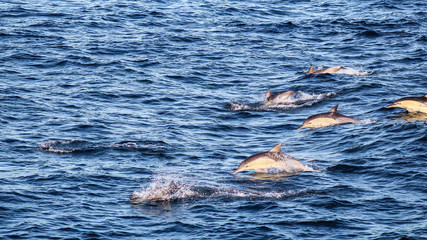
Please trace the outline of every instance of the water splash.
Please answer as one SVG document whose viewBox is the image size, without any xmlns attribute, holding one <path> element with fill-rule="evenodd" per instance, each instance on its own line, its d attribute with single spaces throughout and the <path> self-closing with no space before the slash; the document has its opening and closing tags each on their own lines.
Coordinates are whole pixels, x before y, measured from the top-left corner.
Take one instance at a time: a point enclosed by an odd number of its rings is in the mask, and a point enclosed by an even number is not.
<svg viewBox="0 0 427 240">
<path fill-rule="evenodd" d="M 147 188 L 143 188 L 139 191 L 133 193 L 131 200 L 135 202 L 146 201 L 168 201 L 189 198 L 193 197 L 198 196 L 197 192 L 192 190 L 192 185 L 188 185 L 178 181 L 164 178 L 154 179 Z"/>
<path fill-rule="evenodd" d="M 79 140 L 69 140 L 67 141 L 48 141 L 44 143 L 41 144 L 38 148 L 43 151 L 47 152 L 56 153 L 67 153 L 78 152 L 93 151 L 102 147 L 96 144 L 91 144 L 90 142 Z"/>
<path fill-rule="evenodd" d="M 272 198 L 279 199 L 302 194 L 307 191 L 293 191 L 289 190 L 281 191 L 257 191 L 248 189 L 244 190 L 217 187 L 213 186 L 199 186 L 194 183 L 185 182 L 177 179 L 182 179 L 182 177 L 173 177 L 169 176 L 167 177 L 157 176 L 151 182 L 148 187 L 142 188 L 138 191 L 135 191 L 131 197 L 131 201 L 136 204 L 150 202 L 167 202 L 181 200 L 205 198 L 261 198 L 259 199 L 268 198 Z"/>
<path fill-rule="evenodd" d="M 360 123 L 363 124 L 371 124 L 379 122 L 379 120 L 375 119 L 363 119 L 365 120 L 360 120 Z"/>
<path fill-rule="evenodd" d="M 124 141 L 119 143 L 109 144 L 96 143 L 88 141 L 80 140 L 68 140 L 64 141 L 48 141 L 42 144 L 37 148 L 46 152 L 64 154 L 69 153 L 88 152 L 104 150 L 114 150 L 137 151 L 143 151 L 147 150 L 156 151 L 166 148 L 165 143 L 161 142 L 145 141 Z"/>
<path fill-rule="evenodd" d="M 344 74 L 356 76 L 363 76 L 370 75 L 374 73 L 373 71 L 369 72 L 366 72 L 359 70 L 347 67 L 345 67 L 336 72 L 335 74 Z"/>
<path fill-rule="evenodd" d="M 242 102 L 238 101 L 229 103 L 228 107 L 230 111 L 282 111 L 291 110 L 303 107 L 311 106 L 325 99 L 335 96 L 337 94 L 334 92 L 325 93 L 317 94 L 311 94 L 303 92 L 298 91 L 296 94 L 290 97 L 286 101 L 279 103 L 275 103 L 268 105 L 265 104 L 265 102 L 249 103 Z"/>
</svg>

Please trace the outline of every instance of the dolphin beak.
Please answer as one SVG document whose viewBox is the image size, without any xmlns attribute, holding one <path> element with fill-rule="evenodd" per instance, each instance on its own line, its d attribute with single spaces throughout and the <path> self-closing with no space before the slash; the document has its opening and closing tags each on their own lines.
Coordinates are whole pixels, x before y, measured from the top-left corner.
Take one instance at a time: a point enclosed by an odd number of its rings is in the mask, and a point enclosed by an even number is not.
<svg viewBox="0 0 427 240">
<path fill-rule="evenodd" d="M 395 107 L 394 103 L 392 104 L 385 107 L 386 108 L 391 108 Z"/>
<path fill-rule="evenodd" d="M 244 171 L 244 169 L 239 168 L 235 170 L 232 174 L 234 175 L 239 172 Z"/>
<path fill-rule="evenodd" d="M 299 130 L 305 127 L 301 126 L 298 128 L 296 129 Z"/>
</svg>

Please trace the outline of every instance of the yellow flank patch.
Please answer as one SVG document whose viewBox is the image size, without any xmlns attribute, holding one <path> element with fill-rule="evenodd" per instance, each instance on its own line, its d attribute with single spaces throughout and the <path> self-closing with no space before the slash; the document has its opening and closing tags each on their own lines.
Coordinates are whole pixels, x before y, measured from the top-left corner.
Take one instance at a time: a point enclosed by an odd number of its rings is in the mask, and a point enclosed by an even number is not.
<svg viewBox="0 0 427 240">
<path fill-rule="evenodd" d="M 309 127 L 313 128 L 317 128 L 322 127 L 329 126 L 337 124 L 336 120 L 335 120 L 331 118 L 319 118 L 312 120 L 310 125 Z"/>
<path fill-rule="evenodd" d="M 400 106 L 398 106 L 406 109 L 410 112 L 422 112 L 427 113 L 427 105 L 424 104 L 420 102 L 416 101 L 409 100 L 405 100 L 400 102 Z"/>
<path fill-rule="evenodd" d="M 252 162 L 247 165 L 247 169 L 252 169 L 256 170 L 259 169 L 274 168 L 277 164 L 277 162 L 272 159 L 267 157 L 262 157 L 264 158 L 258 159 Z"/>
</svg>

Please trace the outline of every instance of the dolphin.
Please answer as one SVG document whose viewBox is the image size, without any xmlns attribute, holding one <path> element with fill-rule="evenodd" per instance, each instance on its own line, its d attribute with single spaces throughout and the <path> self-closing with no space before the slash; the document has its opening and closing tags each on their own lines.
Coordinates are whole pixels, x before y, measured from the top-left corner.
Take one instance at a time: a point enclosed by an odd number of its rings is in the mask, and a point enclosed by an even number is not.
<svg viewBox="0 0 427 240">
<path fill-rule="evenodd" d="M 324 69 L 318 70 L 314 70 L 313 64 L 309 69 L 307 73 L 308 74 L 333 74 L 342 69 L 344 67 L 340 66 L 335 66 Z"/>
<path fill-rule="evenodd" d="M 297 130 L 308 127 L 312 129 L 317 128 L 341 124 L 350 123 L 360 123 L 360 121 L 346 116 L 341 114 L 337 112 L 338 105 L 334 106 L 329 112 L 314 115 L 306 119 L 303 123 Z"/>
<path fill-rule="evenodd" d="M 262 172 L 263 169 L 277 169 L 282 172 L 294 173 L 302 171 L 314 171 L 311 167 L 306 166 L 300 162 L 296 159 L 288 155 L 281 152 L 281 148 L 282 144 L 280 143 L 268 151 L 256 154 L 248 158 L 241 162 L 238 168 L 233 173 L 233 175 L 239 172 L 249 170 L 254 170 L 257 172 Z"/>
<path fill-rule="evenodd" d="M 421 97 L 407 97 L 399 99 L 390 105 L 386 106 L 386 108 L 391 108 L 395 107 L 402 108 L 406 109 L 409 112 L 418 112 L 427 113 L 427 94 Z"/>
<path fill-rule="evenodd" d="M 271 93 L 270 89 L 269 88 L 266 94 L 266 100 L 264 104 L 265 105 L 270 105 L 276 103 L 282 103 L 286 101 L 287 99 L 296 94 L 296 92 L 292 91 L 281 92 L 277 93 Z"/>
</svg>

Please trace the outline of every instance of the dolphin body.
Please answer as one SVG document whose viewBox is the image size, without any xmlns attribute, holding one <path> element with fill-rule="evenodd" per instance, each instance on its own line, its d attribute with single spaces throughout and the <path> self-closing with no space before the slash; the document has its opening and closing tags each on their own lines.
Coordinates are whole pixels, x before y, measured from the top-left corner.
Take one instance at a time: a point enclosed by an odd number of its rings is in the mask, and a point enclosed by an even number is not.
<svg viewBox="0 0 427 240">
<path fill-rule="evenodd" d="M 338 105 L 334 106 L 329 112 L 314 115 L 306 119 L 303 123 L 298 129 L 306 128 L 307 127 L 312 129 L 317 128 L 336 125 L 340 124 L 351 123 L 360 123 L 360 121 L 350 117 L 341 114 L 337 112 Z"/>
<path fill-rule="evenodd" d="M 311 167 L 306 166 L 300 162 L 296 159 L 288 155 L 281 152 L 281 148 L 282 144 L 278 144 L 267 152 L 264 152 L 253 155 L 241 162 L 238 168 L 233 173 L 233 175 L 239 172 L 249 170 L 254 170 L 257 172 L 261 172 L 265 169 L 277 169 L 281 172 L 291 173 L 295 173 L 303 171 L 314 171 Z"/>
<path fill-rule="evenodd" d="M 275 93 L 271 93 L 270 89 L 269 88 L 266 94 L 266 100 L 264 104 L 266 106 L 285 102 L 288 98 L 296 94 L 294 91 L 290 91 Z"/>
<path fill-rule="evenodd" d="M 308 74 L 333 74 L 337 72 L 343 68 L 342 66 L 335 66 L 324 69 L 318 70 L 314 70 L 313 64 L 309 69 L 307 73 Z"/>
<path fill-rule="evenodd" d="M 427 113 L 427 94 L 421 97 L 408 97 L 402 98 L 396 101 L 390 105 L 386 106 L 386 108 L 391 108 L 395 107 L 402 108 L 406 109 L 409 112 L 418 112 Z"/>
</svg>

